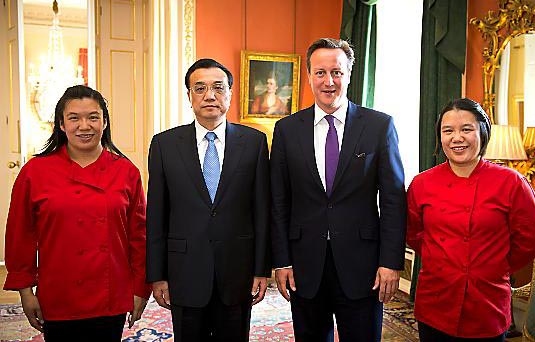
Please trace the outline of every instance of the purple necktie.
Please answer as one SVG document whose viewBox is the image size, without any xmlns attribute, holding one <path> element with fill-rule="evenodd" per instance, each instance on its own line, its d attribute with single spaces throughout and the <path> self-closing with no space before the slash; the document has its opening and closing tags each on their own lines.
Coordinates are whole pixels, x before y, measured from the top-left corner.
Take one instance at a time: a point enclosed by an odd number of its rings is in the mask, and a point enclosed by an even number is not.
<svg viewBox="0 0 535 342">
<path fill-rule="evenodd" d="M 329 124 L 329 128 L 327 134 L 325 146 L 325 174 L 326 190 L 326 194 L 330 197 L 332 190 L 333 185 L 338 163 L 339 157 L 339 150 L 338 137 L 335 125 L 334 124 L 334 117 L 331 115 L 326 115 L 325 118 Z"/>
</svg>

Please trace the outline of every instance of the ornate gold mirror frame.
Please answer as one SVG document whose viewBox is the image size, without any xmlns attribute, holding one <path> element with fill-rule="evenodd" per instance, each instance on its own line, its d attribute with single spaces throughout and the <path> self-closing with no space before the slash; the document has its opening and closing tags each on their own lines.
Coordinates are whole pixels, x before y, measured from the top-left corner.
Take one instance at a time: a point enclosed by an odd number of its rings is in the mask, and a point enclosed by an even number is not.
<svg viewBox="0 0 535 342">
<path fill-rule="evenodd" d="M 484 98 L 482 106 L 490 116 L 492 123 L 496 123 L 495 112 L 495 102 L 494 79 L 496 69 L 500 67 L 500 59 L 503 51 L 511 39 L 515 37 L 535 30 L 535 0 L 498 0 L 499 8 L 497 12 L 491 10 L 483 19 L 475 18 L 470 19 L 470 23 L 475 25 L 482 34 L 484 39 L 488 42 L 488 46 L 483 49 L 483 55 L 484 59 L 483 66 Z"/>
<path fill-rule="evenodd" d="M 490 117 L 492 123 L 496 123 L 495 110 L 495 104 L 496 96 L 494 86 L 495 72 L 500 66 L 501 57 L 504 50 L 511 39 L 526 33 L 535 31 L 535 0 L 498 0 L 498 11 L 490 11 L 483 19 L 473 18 L 469 22 L 476 26 L 482 34 L 484 39 L 489 45 L 483 49 L 483 67 L 484 99 L 482 105 Z M 531 283 L 519 288 L 513 288 L 513 296 L 530 296 L 525 323 L 523 327 L 523 335 L 530 341 L 535 341 L 535 261 L 534 263 Z M 527 162 L 521 162 L 523 166 Z"/>
</svg>

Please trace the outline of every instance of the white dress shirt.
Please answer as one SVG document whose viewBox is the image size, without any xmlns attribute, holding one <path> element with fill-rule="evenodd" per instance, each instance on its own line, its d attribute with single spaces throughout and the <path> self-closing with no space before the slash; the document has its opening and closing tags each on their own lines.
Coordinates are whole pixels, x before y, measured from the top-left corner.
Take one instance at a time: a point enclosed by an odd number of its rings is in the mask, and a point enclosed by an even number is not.
<svg viewBox="0 0 535 342">
<path fill-rule="evenodd" d="M 198 153 L 201 170 L 203 169 L 204 159 L 208 145 L 208 141 L 205 136 L 207 132 L 210 132 L 206 128 L 199 124 L 200 123 L 195 119 L 195 124 L 196 138 Z M 223 166 L 225 145 L 226 121 L 226 119 L 213 130 L 217 137 L 214 141 L 218 155 L 219 160 L 220 170 L 221 172 Z"/>
<path fill-rule="evenodd" d="M 316 163 L 319 174 L 325 190 L 326 189 L 325 172 L 325 147 L 327 134 L 329 127 L 328 121 L 324 118 L 327 114 L 316 104 L 314 107 L 314 146 Z M 339 151 L 341 149 L 344 131 L 345 120 L 346 118 L 348 106 L 348 101 L 346 98 L 341 106 L 332 114 L 335 118 L 334 122 L 338 137 Z"/>
</svg>

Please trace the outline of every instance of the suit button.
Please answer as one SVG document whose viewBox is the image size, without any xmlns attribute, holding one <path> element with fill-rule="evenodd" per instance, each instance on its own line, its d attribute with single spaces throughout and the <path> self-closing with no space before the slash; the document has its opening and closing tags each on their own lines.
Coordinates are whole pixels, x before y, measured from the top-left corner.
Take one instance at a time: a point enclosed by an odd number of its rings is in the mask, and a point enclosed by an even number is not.
<svg viewBox="0 0 535 342">
<path fill-rule="evenodd" d="M 216 212 L 214 209 L 211 213 L 211 216 L 214 217 L 216 216 Z"/>
<path fill-rule="evenodd" d="M 333 208 L 333 204 L 331 203 L 328 204 L 328 209 L 332 209 Z"/>
</svg>

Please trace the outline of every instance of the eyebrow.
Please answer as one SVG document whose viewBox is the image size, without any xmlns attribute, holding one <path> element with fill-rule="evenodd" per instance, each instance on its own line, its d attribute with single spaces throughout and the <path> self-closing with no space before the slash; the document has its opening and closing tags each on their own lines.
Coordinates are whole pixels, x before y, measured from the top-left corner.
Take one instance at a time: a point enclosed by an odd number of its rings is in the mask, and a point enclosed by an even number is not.
<svg viewBox="0 0 535 342">
<path fill-rule="evenodd" d="M 472 128 L 476 126 L 476 124 L 472 123 L 465 123 L 467 124 L 463 124 L 462 123 L 461 128 L 470 127 Z M 451 128 L 455 126 L 453 125 L 443 124 L 445 125 L 441 125 L 441 129 L 446 128 Z"/>
<path fill-rule="evenodd" d="M 207 85 L 207 83 L 203 82 L 197 82 L 193 85 Z M 215 81 L 211 84 L 224 84 L 224 81 Z"/>
<path fill-rule="evenodd" d="M 101 115 L 101 112 L 99 111 L 92 111 L 87 113 L 88 114 L 97 114 Z M 70 112 L 66 113 L 66 115 L 77 115 L 81 113 L 78 112 Z"/>
</svg>

